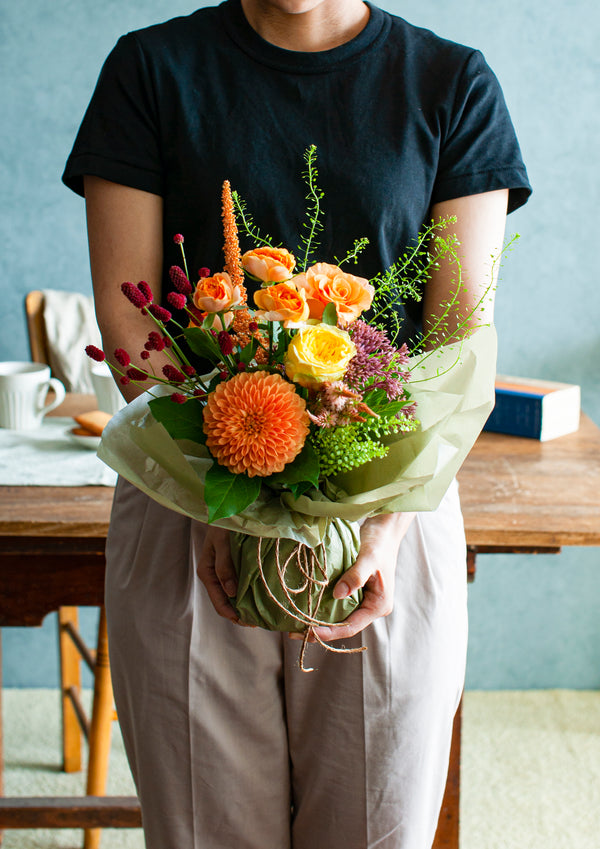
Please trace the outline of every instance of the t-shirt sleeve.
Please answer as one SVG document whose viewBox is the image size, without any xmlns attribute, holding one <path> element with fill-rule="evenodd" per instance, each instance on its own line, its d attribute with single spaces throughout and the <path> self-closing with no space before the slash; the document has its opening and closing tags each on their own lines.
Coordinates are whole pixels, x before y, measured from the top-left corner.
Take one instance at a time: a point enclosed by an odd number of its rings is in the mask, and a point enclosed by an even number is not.
<svg viewBox="0 0 600 849">
<path fill-rule="evenodd" d="M 129 34 L 121 38 L 104 63 L 93 95 L 81 125 L 62 177 L 63 182 L 78 194 L 83 195 L 83 175 L 92 175 L 155 194 L 163 194 L 163 172 L 158 134 L 158 120 L 152 80 L 136 36 Z"/>
<path fill-rule="evenodd" d="M 474 50 L 463 69 L 441 147 L 438 171 L 432 198 L 433 203 L 460 197 L 505 188 L 509 189 L 508 212 L 512 211 L 524 204 L 531 193 L 531 189 L 518 142 L 499 82 L 480 52 Z"/>
</svg>

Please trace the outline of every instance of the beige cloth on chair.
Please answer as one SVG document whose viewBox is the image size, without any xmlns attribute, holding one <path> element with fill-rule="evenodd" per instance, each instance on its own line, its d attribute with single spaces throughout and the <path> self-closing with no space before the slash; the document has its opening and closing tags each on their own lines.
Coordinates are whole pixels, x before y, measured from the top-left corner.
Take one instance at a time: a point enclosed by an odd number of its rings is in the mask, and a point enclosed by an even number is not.
<svg viewBox="0 0 600 849">
<path fill-rule="evenodd" d="M 44 300 L 43 314 L 48 348 L 49 362 L 53 375 L 62 381 L 68 391 L 94 394 L 91 378 L 91 367 L 93 363 L 85 353 L 85 347 L 90 344 L 101 347 L 101 337 L 95 316 L 93 296 L 79 293 L 56 290 L 43 290 Z"/>
</svg>

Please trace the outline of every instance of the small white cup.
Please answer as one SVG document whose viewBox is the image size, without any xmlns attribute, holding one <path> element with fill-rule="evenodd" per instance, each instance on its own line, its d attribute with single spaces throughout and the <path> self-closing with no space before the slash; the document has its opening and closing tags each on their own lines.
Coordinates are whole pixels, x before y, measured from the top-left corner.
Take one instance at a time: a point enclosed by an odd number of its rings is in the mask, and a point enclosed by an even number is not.
<svg viewBox="0 0 600 849">
<path fill-rule="evenodd" d="M 45 415 L 63 402 L 66 393 L 64 385 L 57 379 L 50 377 L 50 368 L 44 364 L 25 362 L 0 362 L 0 427 L 16 430 L 30 430 L 39 428 Z M 56 399 L 48 405 L 44 405 L 50 387 L 55 391 Z"/>
<path fill-rule="evenodd" d="M 121 394 L 118 388 L 110 368 L 106 362 L 94 364 L 91 369 L 91 378 L 98 405 L 98 409 L 112 415 L 116 413 L 126 405 L 126 401 Z"/>
</svg>

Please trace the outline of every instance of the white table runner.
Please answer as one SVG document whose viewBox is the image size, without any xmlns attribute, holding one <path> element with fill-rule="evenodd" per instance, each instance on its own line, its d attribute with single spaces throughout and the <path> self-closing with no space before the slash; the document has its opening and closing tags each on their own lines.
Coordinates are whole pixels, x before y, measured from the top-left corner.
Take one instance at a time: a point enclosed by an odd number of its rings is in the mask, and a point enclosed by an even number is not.
<svg viewBox="0 0 600 849">
<path fill-rule="evenodd" d="M 76 444 L 66 432 L 75 425 L 72 418 L 46 417 L 39 429 L 30 431 L 17 431 L 0 428 L 0 485 L 76 486 L 95 485 L 113 486 L 116 482 L 117 475 L 96 456 L 95 450 Z"/>
</svg>

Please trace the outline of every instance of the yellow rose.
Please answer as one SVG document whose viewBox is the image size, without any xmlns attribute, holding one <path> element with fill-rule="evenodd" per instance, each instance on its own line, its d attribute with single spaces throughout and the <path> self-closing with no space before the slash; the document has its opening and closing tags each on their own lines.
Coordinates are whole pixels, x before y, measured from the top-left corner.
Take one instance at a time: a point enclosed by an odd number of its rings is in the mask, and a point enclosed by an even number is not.
<svg viewBox="0 0 600 849">
<path fill-rule="evenodd" d="M 214 313 L 228 311 L 234 306 L 239 305 L 243 302 L 243 296 L 239 286 L 233 284 L 228 273 L 224 272 L 219 272 L 209 277 L 204 277 L 199 280 L 193 296 L 194 305 L 203 312 Z"/>
<path fill-rule="evenodd" d="M 289 279 L 295 266 L 295 258 L 290 252 L 282 248 L 260 247 L 242 254 L 242 266 L 249 274 L 264 282 L 277 283 Z"/>
<path fill-rule="evenodd" d="M 333 382 L 342 378 L 350 361 L 356 355 L 356 348 L 347 332 L 334 326 L 322 324 L 301 327 L 289 344 L 284 360 L 287 377 L 294 382 L 309 388 L 325 383 Z"/>
<path fill-rule="evenodd" d="M 306 321 L 309 315 L 309 310 L 304 291 L 299 292 L 290 282 L 284 282 L 259 290 L 254 295 L 254 300 L 260 310 L 256 315 L 269 321 L 282 321 L 286 327 L 291 323 L 295 324 Z"/>
<path fill-rule="evenodd" d="M 374 294 L 374 288 L 366 279 L 347 273 L 336 266 L 325 263 L 316 263 L 305 272 L 294 277 L 294 282 L 299 289 L 303 289 L 306 293 L 310 311 L 310 318 L 321 319 L 326 304 L 335 303 L 339 323 L 342 327 L 356 320 L 362 312 L 370 307 Z"/>
</svg>

